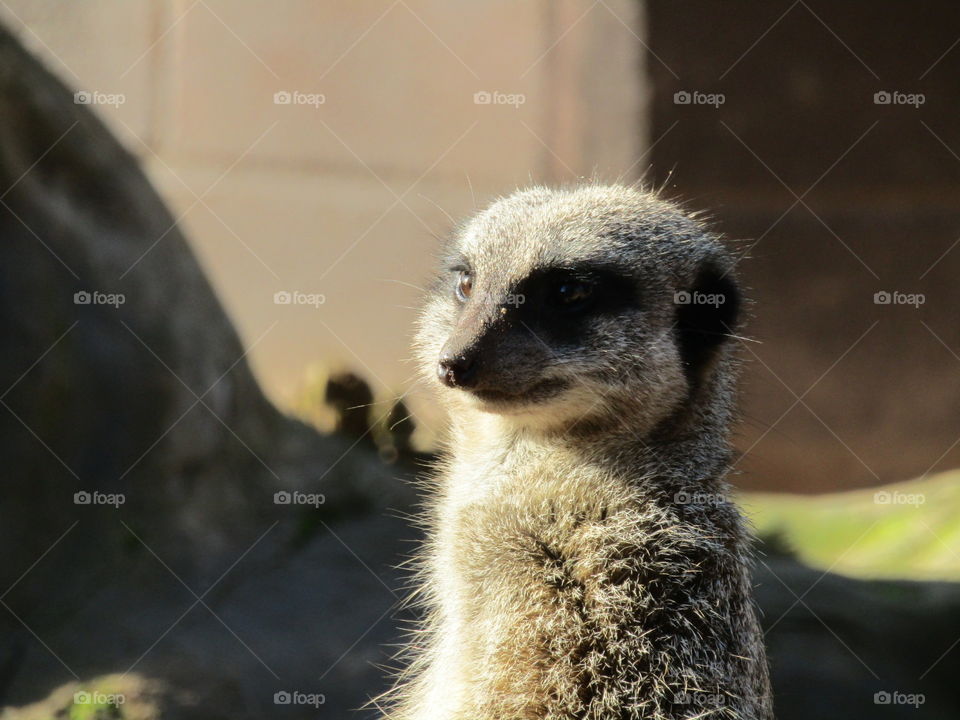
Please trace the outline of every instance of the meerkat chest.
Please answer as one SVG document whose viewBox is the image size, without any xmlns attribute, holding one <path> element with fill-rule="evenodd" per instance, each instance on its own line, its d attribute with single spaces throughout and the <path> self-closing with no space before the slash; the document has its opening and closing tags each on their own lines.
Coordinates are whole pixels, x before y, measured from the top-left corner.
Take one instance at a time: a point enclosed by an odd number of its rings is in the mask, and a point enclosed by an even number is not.
<svg viewBox="0 0 960 720">
<path fill-rule="evenodd" d="M 629 668 L 655 666 L 668 647 L 682 652 L 711 636 L 718 646 L 735 646 L 726 618 L 735 613 L 729 599 L 735 596 L 716 579 L 737 575 L 736 559 L 718 540 L 716 527 L 687 519 L 672 506 L 659 503 L 636 488 L 642 485 L 604 469 L 554 461 L 502 463 L 479 458 L 471 462 L 452 463 L 440 507 L 434 571 L 441 608 L 444 668 L 462 681 L 463 700 L 475 717 L 534 717 L 543 707 L 527 706 L 530 697 L 560 708 L 579 707 L 584 692 L 615 677 L 626 695 L 636 692 L 646 676 Z M 653 674 L 665 676 L 669 668 L 661 667 Z"/>
<path fill-rule="evenodd" d="M 663 565 L 691 568 L 695 563 L 680 557 L 697 543 L 692 537 L 683 543 L 680 532 L 665 537 L 661 529 L 677 525 L 673 519 L 637 500 L 624 486 L 589 472 L 552 476 L 545 470 L 505 473 L 503 467 L 473 467 L 475 486 L 447 496 L 441 521 L 437 578 L 443 600 L 444 633 L 458 675 L 467 678 L 472 707 L 496 706 L 495 716 L 525 717 L 526 706 L 513 706 L 520 699 L 542 696 L 532 688 L 549 688 L 549 696 L 559 696 L 581 686 L 601 657 L 606 642 L 621 643 L 626 636 L 643 636 L 654 615 L 664 609 L 658 594 L 670 579 L 656 574 Z M 688 573 L 679 582 L 694 582 L 695 573 Z M 466 468 L 457 480 L 470 477 Z"/>
<path fill-rule="evenodd" d="M 464 622 L 478 622 L 491 612 L 503 622 L 515 607 L 521 615 L 538 606 L 537 599 L 548 602 L 558 594 L 600 592 L 603 587 L 614 587 L 630 570 L 636 575 L 653 527 L 663 521 L 652 508 L 645 508 L 623 484 L 592 469 L 474 462 L 452 470 L 455 477 L 442 507 L 440 527 L 441 577 Z"/>
</svg>

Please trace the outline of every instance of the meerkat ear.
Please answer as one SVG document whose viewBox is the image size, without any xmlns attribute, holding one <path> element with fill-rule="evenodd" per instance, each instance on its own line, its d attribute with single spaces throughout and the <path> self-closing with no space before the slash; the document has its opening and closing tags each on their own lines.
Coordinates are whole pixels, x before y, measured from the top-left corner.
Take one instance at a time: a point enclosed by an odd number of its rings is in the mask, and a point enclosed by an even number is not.
<svg viewBox="0 0 960 720">
<path fill-rule="evenodd" d="M 734 330 L 739 317 L 741 296 L 735 280 L 728 270 L 711 261 L 707 261 L 699 268 L 691 288 L 676 293 L 674 298 L 677 309 L 676 326 L 681 357 L 689 380 L 694 384 L 702 378 L 716 352 Z"/>
</svg>

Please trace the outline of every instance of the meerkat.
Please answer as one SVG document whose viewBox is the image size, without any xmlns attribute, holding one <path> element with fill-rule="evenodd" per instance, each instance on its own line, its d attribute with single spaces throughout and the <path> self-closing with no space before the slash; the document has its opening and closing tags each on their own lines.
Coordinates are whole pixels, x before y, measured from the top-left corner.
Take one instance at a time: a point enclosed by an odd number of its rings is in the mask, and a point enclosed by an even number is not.
<svg viewBox="0 0 960 720">
<path fill-rule="evenodd" d="M 427 515 L 428 535 L 418 575 L 426 619 L 410 646 L 411 658 L 385 713 L 394 720 L 645 719 L 688 718 L 771 719 L 769 670 L 750 591 L 750 530 L 729 497 L 730 427 L 734 418 L 736 357 L 730 340 L 742 308 L 731 256 L 705 224 L 682 208 L 636 187 L 584 184 L 564 189 L 533 187 L 495 202 L 451 236 L 443 252 L 442 267 L 425 303 L 414 344 L 425 377 L 437 386 L 451 422 Z"/>
</svg>

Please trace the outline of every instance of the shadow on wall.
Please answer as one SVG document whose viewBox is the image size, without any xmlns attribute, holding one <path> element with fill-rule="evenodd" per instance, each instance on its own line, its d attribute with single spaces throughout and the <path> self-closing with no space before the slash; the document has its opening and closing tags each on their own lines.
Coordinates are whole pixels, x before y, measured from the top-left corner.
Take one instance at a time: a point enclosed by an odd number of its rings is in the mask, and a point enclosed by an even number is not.
<svg viewBox="0 0 960 720">
<path fill-rule="evenodd" d="M 959 425 L 955 409 L 960 399 L 960 328 L 957 324 L 960 216 L 956 200 L 960 186 L 960 95 L 955 86 L 960 67 L 960 5 L 942 0 L 922 4 L 806 1 L 678 3 L 654 0 L 647 3 L 651 56 L 653 166 L 657 185 L 666 180 L 699 207 L 713 208 L 721 230 L 743 240 L 742 276 L 756 304 L 756 317 L 747 332 L 763 344 L 746 343 L 745 416 L 738 447 L 746 453 L 737 482 L 750 489 L 820 492 L 890 482 L 960 465 Z"/>
</svg>

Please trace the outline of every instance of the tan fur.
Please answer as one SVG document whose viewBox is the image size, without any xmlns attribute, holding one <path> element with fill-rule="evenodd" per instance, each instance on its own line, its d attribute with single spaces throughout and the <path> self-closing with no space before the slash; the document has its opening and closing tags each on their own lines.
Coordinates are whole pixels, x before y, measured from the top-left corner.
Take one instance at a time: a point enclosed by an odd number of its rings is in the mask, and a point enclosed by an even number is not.
<svg viewBox="0 0 960 720">
<path fill-rule="evenodd" d="M 451 414 L 451 429 L 427 518 L 429 534 L 418 579 L 427 620 L 410 645 L 410 666 L 387 704 L 387 717 L 405 720 L 771 718 L 770 691 L 761 635 L 752 605 L 748 569 L 749 535 L 735 506 L 727 500 L 728 430 L 733 410 L 734 361 L 728 341 L 697 335 L 704 350 L 697 356 L 680 339 L 689 323 L 673 301 L 677 291 L 696 288 L 706 269 L 722 284 L 732 265 L 724 250 L 703 225 L 675 206 L 635 188 L 589 184 L 562 190 L 533 188 L 492 204 L 452 239 L 446 255 L 469 263 L 475 277 L 473 295 L 465 302 L 455 300 L 451 272 L 442 271 L 426 303 L 417 348 L 428 381 L 437 385 L 436 364 L 442 348 L 456 341 L 480 358 L 479 388 L 513 392 L 510 402 L 490 402 L 472 388 L 442 388 L 441 396 Z M 579 267 L 583 262 L 611 268 L 628 279 L 620 294 L 587 319 L 571 315 L 552 320 L 550 307 L 508 307 L 503 299 L 528 285 L 541 298 L 531 278 L 544 269 Z M 560 391 L 542 397 L 528 394 L 546 379 L 561 380 Z"/>
</svg>

